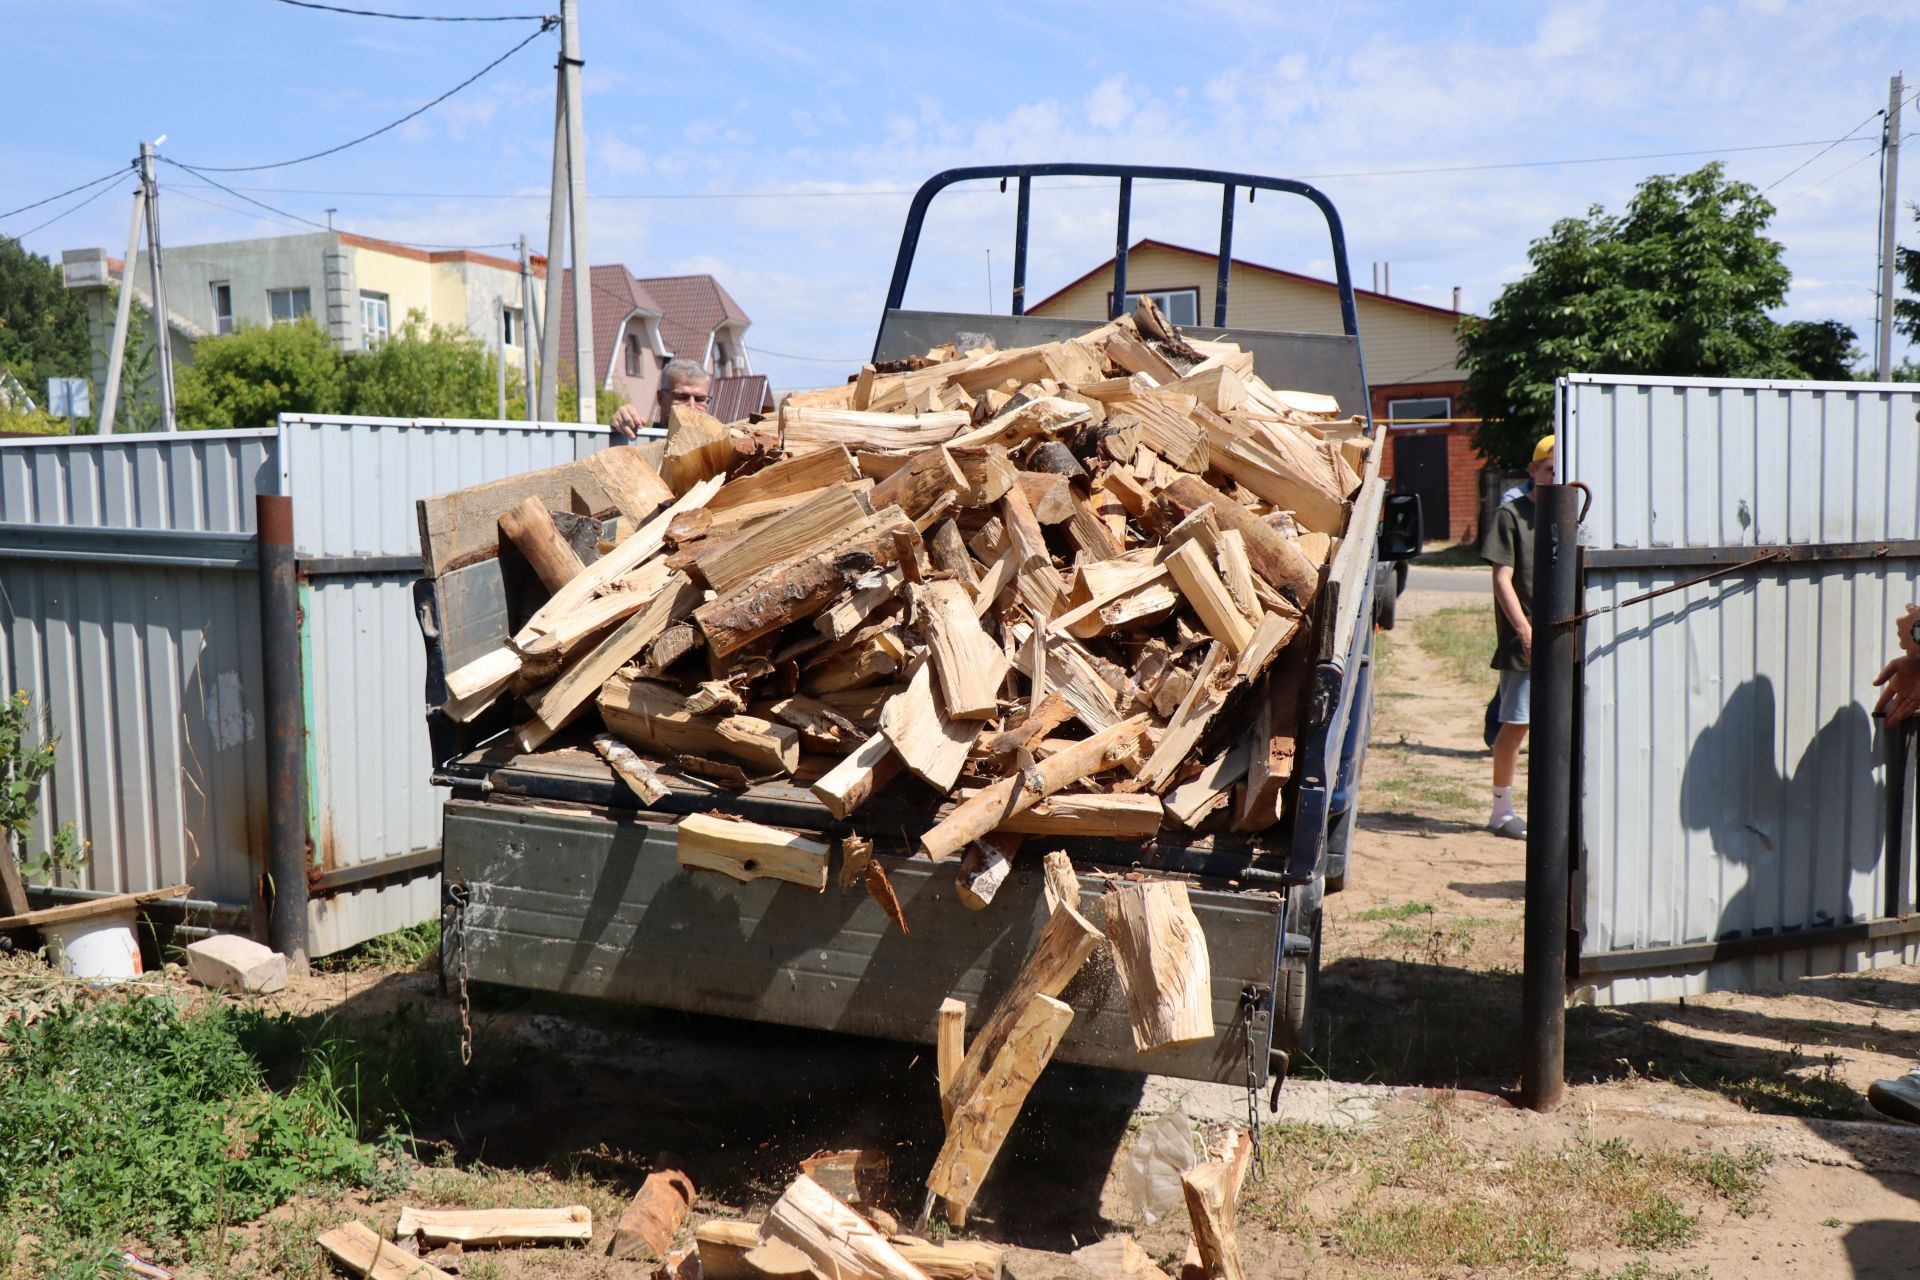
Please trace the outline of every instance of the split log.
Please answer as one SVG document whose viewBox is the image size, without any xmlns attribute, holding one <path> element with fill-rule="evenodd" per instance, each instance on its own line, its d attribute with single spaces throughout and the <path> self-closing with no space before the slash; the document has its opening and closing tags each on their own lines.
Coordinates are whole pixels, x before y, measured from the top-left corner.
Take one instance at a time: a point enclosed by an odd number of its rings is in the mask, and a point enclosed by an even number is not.
<svg viewBox="0 0 1920 1280">
<path fill-rule="evenodd" d="M 761 1274 L 745 1261 L 746 1255 L 762 1244 L 759 1224 L 750 1222 L 711 1220 L 694 1228 L 693 1237 L 703 1280 L 757 1280 Z"/>
<path fill-rule="evenodd" d="M 988 719 L 999 713 L 998 694 L 1010 667 L 1006 656 L 980 626 L 963 583 L 943 580 L 910 587 L 911 622 L 924 636 L 947 716 L 957 719 Z"/>
<path fill-rule="evenodd" d="M 1284 790 L 1293 773 L 1296 743 L 1296 724 L 1306 666 L 1303 662 L 1281 663 L 1268 678 L 1269 687 L 1262 693 L 1248 742 L 1249 758 L 1247 785 L 1233 826 L 1240 831 L 1260 831 L 1279 822 Z"/>
<path fill-rule="evenodd" d="M 931 664 L 923 661 L 914 672 L 905 690 L 889 700 L 880 712 L 880 730 L 907 768 L 941 792 L 951 790 L 984 723 L 979 720 L 956 720 L 945 715 L 935 696 Z"/>
<path fill-rule="evenodd" d="M 1025 497 L 1038 523 L 1043 526 L 1065 524 L 1074 514 L 1072 488 L 1066 475 L 1037 473 L 1029 470 L 1017 472 L 1017 486 Z"/>
<path fill-rule="evenodd" d="M 1245 1130 L 1230 1128 L 1225 1142 L 1210 1138 L 1204 1145 L 1212 1161 L 1225 1163 L 1229 1171 L 1226 1183 L 1226 1203 L 1236 1206 L 1250 1166 L 1253 1149 L 1252 1135 Z M 1180 1272 L 1180 1280 L 1208 1280 L 1217 1273 L 1207 1263 L 1197 1239 L 1191 1239 Z"/>
<path fill-rule="evenodd" d="M 1230 794 L 1233 788 L 1246 774 L 1249 765 L 1252 743 L 1242 740 L 1204 765 L 1199 774 L 1169 791 L 1164 800 L 1165 811 L 1186 827 L 1194 828 L 1221 802 Z"/>
<path fill-rule="evenodd" d="M 1043 860 L 1043 891 L 1047 909 L 1050 915 L 1064 905 L 1077 910 L 1080 904 L 1081 889 L 1078 877 L 1074 871 L 1069 855 L 1063 851 L 1057 850 L 1047 853 Z"/>
<path fill-rule="evenodd" d="M 885 734 L 876 733 L 810 787 L 812 793 L 836 819 L 843 820 L 863 805 L 880 786 L 884 786 L 904 765 Z"/>
<path fill-rule="evenodd" d="M 1112 947 L 1115 969 L 1126 997 L 1136 1049 L 1143 1054 L 1212 1040 L 1214 1033 L 1210 965 L 1206 940 L 1191 906 L 1185 882 L 1177 881 L 1117 882 L 1103 898 L 1107 937 Z"/>
<path fill-rule="evenodd" d="M 659 777 L 653 765 L 641 757 L 624 743 L 608 734 L 598 734 L 593 741 L 593 746 L 619 778 L 646 804 L 654 804 L 667 795 L 669 790 Z"/>
<path fill-rule="evenodd" d="M 852 450 L 911 450 L 946 442 L 968 424 L 970 414 L 959 410 L 916 414 L 796 407 L 789 401 L 782 404 L 778 417 L 782 444 L 789 453 L 804 453 L 813 449 L 842 445 Z"/>
<path fill-rule="evenodd" d="M 1075 716 L 1072 706 L 1057 690 L 1045 695 L 1039 706 L 1033 709 L 1019 726 L 993 735 L 979 743 L 980 751 L 991 757 L 1011 756 L 1022 750 L 1031 751 L 1036 744 Z"/>
<path fill-rule="evenodd" d="M 1240 611 L 1222 579 L 1196 543 L 1190 542 L 1177 548 L 1166 560 L 1166 566 L 1186 599 L 1209 633 L 1224 644 L 1229 652 L 1237 656 L 1251 640 L 1255 626 Z"/>
<path fill-rule="evenodd" d="M 1026 1001 L 1015 1024 L 972 1092 L 955 1108 L 947 1136 L 928 1179 L 928 1188 L 963 1215 L 974 1199 L 1030 1091 L 1054 1053 L 1074 1015 L 1070 1006 L 1046 994 L 1035 994 Z"/>
<path fill-rule="evenodd" d="M 1199 1252 L 1209 1274 L 1221 1276 L 1226 1280 L 1245 1280 L 1247 1274 L 1239 1256 L 1235 1227 L 1236 1207 L 1231 1187 L 1232 1173 L 1228 1164 L 1211 1161 L 1182 1173 L 1182 1189 Z"/>
<path fill-rule="evenodd" d="M 977 841 L 971 846 L 955 879 L 956 896 L 970 910 L 983 910 L 989 906 L 1010 874 L 1013 858 L 1024 837 L 1002 833 L 995 833 Z"/>
<path fill-rule="evenodd" d="M 890 1156 L 884 1148 L 873 1147 L 833 1151 L 820 1151 L 800 1161 L 800 1172 L 818 1183 L 832 1195 L 849 1205 L 871 1210 L 882 1208 L 887 1202 L 890 1177 Z"/>
<path fill-rule="evenodd" d="M 1106 1280 L 1168 1280 L 1166 1274 L 1157 1265 L 1150 1254 L 1130 1235 L 1123 1233 L 1107 1237 L 1095 1244 L 1076 1249 L 1070 1256 L 1091 1274 Z"/>
<path fill-rule="evenodd" d="M 758 1280 L 818 1280 L 820 1273 L 816 1270 L 810 1257 L 794 1245 L 781 1240 L 769 1240 L 756 1245 L 745 1253 L 743 1261 Z"/>
<path fill-rule="evenodd" d="M 903 1257 L 923 1271 L 932 1280 L 1001 1280 L 1005 1249 L 987 1242 L 974 1240 L 950 1240 L 935 1244 L 913 1236 L 894 1234 L 889 1238 Z"/>
<path fill-rule="evenodd" d="M 449 1273 L 407 1254 L 397 1245 L 383 1239 L 357 1219 L 322 1233 L 316 1239 L 316 1243 L 341 1265 L 363 1280 L 454 1280 Z"/>
<path fill-rule="evenodd" d="M 499 529 L 521 552 L 549 592 L 556 591 L 584 570 L 584 566 L 572 547 L 559 531 L 547 506 L 539 497 L 529 496 L 499 517 Z"/>
<path fill-rule="evenodd" d="M 524 664 L 522 656 L 510 648 L 503 646 L 487 653 L 448 673 L 445 678 L 449 699 L 448 714 L 454 716 L 453 703 L 470 704 L 481 697 L 489 700 L 505 689 Z M 456 719 L 469 718 L 455 715 Z"/>
<path fill-rule="evenodd" d="M 874 518 L 866 498 L 851 481 L 821 489 L 788 510 L 764 515 L 718 546 L 700 552 L 693 565 L 711 589 L 724 594 L 772 566 L 799 557 L 870 528 Z"/>
<path fill-rule="evenodd" d="M 795 730 L 754 716 L 700 717 L 686 713 L 683 699 L 672 687 L 616 674 L 603 687 L 597 700 L 603 720 L 611 731 L 631 744 L 653 747 L 673 753 L 718 754 L 764 769 L 790 773 L 799 765 L 799 736 Z"/>
<path fill-rule="evenodd" d="M 628 662 L 676 621 L 688 615 L 701 601 L 703 593 L 682 574 L 674 574 L 646 607 L 632 615 L 597 646 L 567 669 L 557 680 L 527 700 L 536 718 L 552 731 L 560 728 Z"/>
<path fill-rule="evenodd" d="M 877 509 L 891 504 L 916 519 L 932 508 L 942 497 L 968 488 L 967 477 L 947 447 L 937 445 L 914 454 L 905 464 L 875 486 L 870 498 Z"/>
<path fill-rule="evenodd" d="M 621 1214 L 608 1247 L 609 1256 L 618 1259 L 632 1258 L 648 1253 L 658 1258 L 666 1255 L 678 1230 L 686 1218 L 696 1197 L 694 1185 L 685 1171 L 669 1166 L 673 1162 L 663 1157 Z"/>
<path fill-rule="evenodd" d="M 1180 476 L 1163 488 L 1157 496 L 1167 501 L 1183 517 L 1211 503 L 1219 527 L 1239 530 L 1245 541 L 1245 547 L 1252 569 L 1304 610 L 1310 605 L 1318 589 L 1319 572 L 1297 547 L 1241 504 L 1195 476 Z"/>
<path fill-rule="evenodd" d="M 952 858 L 973 841 L 1000 827 L 1005 821 L 1072 782 L 1088 778 L 1112 766 L 1113 761 L 1132 750 L 1147 726 L 1146 715 L 1127 719 L 1040 762 L 1024 775 L 1003 779 L 968 798 L 920 838 L 920 850 L 935 862 Z"/>
<path fill-rule="evenodd" d="M 402 1207 L 394 1235 L 403 1240 L 414 1236 L 429 1244 L 459 1243 L 464 1246 L 476 1246 L 545 1243 L 589 1242 L 593 1233 L 591 1211 L 584 1205 L 557 1208 L 443 1210 Z"/>
<path fill-rule="evenodd" d="M 943 1000 L 938 1012 L 936 1035 L 936 1068 L 944 1121 L 950 1124 L 953 1107 L 949 1094 L 965 1055 L 965 1026 L 968 1006 L 952 996 Z"/>
<path fill-rule="evenodd" d="M 810 1178 L 801 1174 L 768 1212 L 762 1231 L 768 1238 L 784 1240 L 807 1254 L 822 1273 L 845 1280 L 927 1280 L 926 1273 L 906 1260 L 872 1225 Z"/>
<path fill-rule="evenodd" d="M 785 881 L 823 893 L 827 884 L 829 845 L 786 831 L 752 822 L 697 814 L 684 817 L 676 828 L 676 858 L 682 867 L 715 871 L 742 882 L 765 878 Z"/>
<path fill-rule="evenodd" d="M 822 611 L 814 620 L 815 629 L 829 640 L 837 641 L 855 633 L 866 624 L 869 616 L 893 599 L 902 589 L 906 580 L 902 569 L 895 567 L 862 579 L 844 595 Z"/>
</svg>

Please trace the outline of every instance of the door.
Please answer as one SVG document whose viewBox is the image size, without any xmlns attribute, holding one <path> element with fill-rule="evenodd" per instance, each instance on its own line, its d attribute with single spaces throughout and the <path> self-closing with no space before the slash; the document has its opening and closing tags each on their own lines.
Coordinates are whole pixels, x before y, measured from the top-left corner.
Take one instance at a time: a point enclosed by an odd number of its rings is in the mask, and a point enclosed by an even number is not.
<svg viewBox="0 0 1920 1280">
<path fill-rule="evenodd" d="M 1437 542 L 1451 539 L 1448 471 L 1447 438 L 1444 433 L 1418 434 L 1402 429 L 1392 431 L 1395 492 L 1415 493 L 1420 497 L 1423 537 Z"/>
</svg>

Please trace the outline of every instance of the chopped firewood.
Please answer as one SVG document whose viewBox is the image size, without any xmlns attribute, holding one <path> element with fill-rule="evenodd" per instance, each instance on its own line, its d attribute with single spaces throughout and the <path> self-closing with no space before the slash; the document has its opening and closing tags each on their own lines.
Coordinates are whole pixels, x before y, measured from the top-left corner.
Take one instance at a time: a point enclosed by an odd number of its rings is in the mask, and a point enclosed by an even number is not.
<svg viewBox="0 0 1920 1280">
<path fill-rule="evenodd" d="M 985 634 L 974 614 L 965 587 L 958 582 L 946 581 L 915 585 L 908 590 L 912 606 L 911 622 L 927 643 L 934 673 L 938 678 L 944 710 L 954 719 L 987 719 L 998 712 L 998 692 L 1011 666 L 1000 648 Z"/>
<path fill-rule="evenodd" d="M 443 1210 L 402 1207 L 394 1233 L 397 1239 L 416 1237 L 428 1244 L 456 1242 L 464 1246 L 591 1241 L 593 1231 L 591 1211 L 584 1205 L 556 1208 Z"/>
<path fill-rule="evenodd" d="M 1017 484 L 1039 524 L 1045 526 L 1064 524 L 1072 518 L 1074 511 L 1072 500 L 1073 492 L 1067 476 L 1059 474 L 1047 474 L 1024 470 L 1017 473 Z"/>
<path fill-rule="evenodd" d="M 1070 1256 L 1091 1274 L 1107 1280 L 1169 1280 L 1155 1262 L 1152 1257 L 1130 1234 L 1120 1233 L 1076 1250 Z"/>
<path fill-rule="evenodd" d="M 715 592 L 726 593 L 772 566 L 805 554 L 821 544 L 835 542 L 871 526 L 873 516 L 864 494 L 849 481 L 819 490 L 787 511 L 769 514 L 740 531 L 732 539 L 697 556 L 694 564 L 701 577 Z"/>
<path fill-rule="evenodd" d="M 950 1092 L 966 1052 L 965 1028 L 967 1007 L 964 1002 L 949 996 L 942 1003 L 938 1012 L 936 1035 L 936 1065 L 939 1090 L 942 1098 L 944 1120 L 950 1123 L 953 1105 L 950 1099 Z"/>
<path fill-rule="evenodd" d="M 1164 810 L 1188 828 L 1195 827 L 1229 795 L 1234 787 L 1245 775 L 1249 766 L 1252 744 L 1243 740 L 1221 753 L 1202 767 L 1199 773 L 1170 790 L 1164 798 Z"/>
<path fill-rule="evenodd" d="M 696 483 L 723 475 L 734 457 L 731 436 L 726 426 L 706 413 L 689 405 L 676 403 L 670 410 L 666 426 L 667 434 L 663 478 L 676 495 L 683 495 Z"/>
<path fill-rule="evenodd" d="M 1225 1202 L 1230 1206 L 1236 1205 L 1251 1163 L 1253 1148 L 1252 1135 L 1245 1130 L 1229 1127 L 1217 1138 L 1210 1136 L 1204 1145 L 1212 1162 L 1225 1163 L 1229 1172 L 1225 1180 Z M 1199 1242 L 1196 1238 L 1190 1240 L 1180 1273 L 1180 1280 L 1205 1280 L 1217 1273 L 1209 1265 Z M 1203 1192 L 1210 1196 L 1211 1192 L 1202 1179 Z"/>
<path fill-rule="evenodd" d="M 1214 1034 L 1210 962 L 1205 936 L 1192 909 L 1184 881 L 1156 880 L 1143 882 L 1119 881 L 1110 887 L 1103 900 L 1107 936 L 1112 948 L 1115 970 L 1126 995 L 1136 1048 L 1143 1054 L 1211 1040 Z"/>
<path fill-rule="evenodd" d="M 1004 833 L 1066 837 L 1106 837 L 1120 839 L 1145 839 L 1157 833 L 1162 825 L 1163 808 L 1159 797 L 1143 794 L 1057 793 L 1003 820 L 997 829 Z"/>
<path fill-rule="evenodd" d="M 1181 546 L 1169 556 L 1166 565 L 1187 601 L 1210 633 L 1224 644 L 1229 652 L 1236 655 L 1250 642 L 1254 628 L 1237 606 L 1223 581 L 1197 544 L 1190 542 Z"/>
<path fill-rule="evenodd" d="M 1117 756 L 1132 747 L 1146 727 L 1146 716 L 1136 716 L 1102 731 L 1036 764 L 1032 769 L 1000 781 L 969 797 L 921 837 L 920 850 L 935 862 L 954 857 L 969 844 L 1070 783 L 1082 780 L 1111 767 Z"/>
<path fill-rule="evenodd" d="M 949 575 L 967 590 L 970 599 L 979 586 L 979 576 L 976 567 L 954 520 L 947 518 L 939 521 L 931 527 L 926 536 L 926 545 L 929 558 L 935 569 Z"/>
<path fill-rule="evenodd" d="M 608 1255 L 617 1259 L 633 1258 L 648 1253 L 657 1258 L 666 1255 L 675 1235 L 686 1218 L 696 1197 L 694 1184 L 673 1158 L 663 1154 L 656 1162 L 656 1167 L 622 1213 L 608 1247 Z"/>
<path fill-rule="evenodd" d="M 917 518 L 931 508 L 944 496 L 966 490 L 969 480 L 950 450 L 943 446 L 934 446 L 912 455 L 905 464 L 875 486 L 871 498 L 876 506 L 895 505 L 910 516 Z"/>
<path fill-rule="evenodd" d="M 864 872 L 873 852 L 873 841 L 857 835 L 844 837 L 841 844 L 842 862 L 837 884 L 843 893 L 851 889 L 856 884 L 864 885 Z"/>
<path fill-rule="evenodd" d="M 733 523 L 791 509 L 796 503 L 829 486 L 859 479 L 861 474 L 850 453 L 843 446 L 804 453 L 776 462 L 749 476 L 728 482 L 709 504 L 712 519 Z"/>
<path fill-rule="evenodd" d="M 955 879 L 956 895 L 965 906 L 972 910 L 982 910 L 990 905 L 1011 871 L 1013 857 L 1024 837 L 1002 832 L 983 837 L 971 846 Z"/>
<path fill-rule="evenodd" d="M 1080 903 L 1081 891 L 1078 877 L 1073 869 L 1070 857 L 1063 851 L 1056 850 L 1047 854 L 1043 860 L 1044 885 L 1042 889 L 1049 914 L 1058 910 L 1062 904 L 1077 909 Z"/>
<path fill-rule="evenodd" d="M 810 790 L 836 819 L 844 819 L 863 805 L 879 786 L 883 786 L 905 765 L 884 734 L 876 733 L 826 774 L 813 783 Z"/>
<path fill-rule="evenodd" d="M 585 569 L 572 547 L 559 531 L 545 502 L 536 496 L 529 496 L 498 518 L 501 531 L 519 550 L 549 592 L 555 591 Z"/>
<path fill-rule="evenodd" d="M 778 1239 L 759 1243 L 744 1254 L 743 1260 L 755 1276 L 770 1280 L 816 1280 L 819 1274 L 814 1267 L 812 1258 L 796 1246 Z"/>
<path fill-rule="evenodd" d="M 884 1206 L 888 1198 L 890 1171 L 890 1157 L 886 1149 L 877 1147 L 818 1152 L 800 1161 L 800 1171 L 847 1204 L 863 1209 L 874 1209 Z"/>
<path fill-rule="evenodd" d="M 783 1240 L 807 1254 L 821 1273 L 847 1280 L 926 1280 L 925 1273 L 908 1261 L 869 1222 L 803 1173 L 789 1187 L 768 1213 L 762 1229 L 766 1238 Z"/>
<path fill-rule="evenodd" d="M 668 794 L 668 789 L 660 779 L 652 764 L 641 757 L 624 743 L 608 734 L 598 734 L 593 740 L 594 747 L 614 772 L 644 803 L 654 804 Z"/>
<path fill-rule="evenodd" d="M 922 662 L 914 672 L 905 690 L 890 699 L 880 712 L 880 729 L 907 767 L 941 792 L 952 789 L 975 739 L 982 729 L 982 721 L 954 719 L 945 714 L 936 697 L 931 662 Z"/>
<path fill-rule="evenodd" d="M 1074 1015 L 1071 1007 L 1050 995 L 1034 994 L 1025 1001 L 1017 1018 L 973 1090 L 955 1107 L 945 1141 L 928 1178 L 928 1187 L 963 1218 L 1012 1127 L 1034 1083 L 1051 1058 Z"/>
<path fill-rule="evenodd" d="M 1239 1256 L 1235 1227 L 1236 1209 L 1232 1169 L 1225 1163 L 1210 1161 L 1181 1174 L 1182 1188 L 1199 1254 L 1209 1274 L 1228 1280 L 1245 1280 L 1246 1272 Z"/>
<path fill-rule="evenodd" d="M 1165 499 L 1184 515 L 1210 504 L 1222 528 L 1233 528 L 1242 532 L 1252 569 L 1304 610 L 1311 602 L 1318 589 L 1318 571 L 1293 542 L 1280 535 L 1246 507 L 1194 476 L 1182 476 L 1163 488 L 1158 497 Z"/>
<path fill-rule="evenodd" d="M 583 705 L 595 696 L 607 681 L 674 622 L 690 613 L 701 599 L 701 592 L 681 574 L 675 574 L 646 607 L 635 613 L 545 689 L 527 700 L 536 717 L 550 729 L 558 729 Z M 689 714 L 705 714 L 689 705 Z"/>
<path fill-rule="evenodd" d="M 894 1234 L 888 1237 L 907 1261 L 920 1269 L 931 1280 L 1001 1280 L 1005 1249 L 987 1242 L 974 1240 L 951 1240 L 935 1243 L 910 1235 Z"/>
<path fill-rule="evenodd" d="M 676 828 L 676 856 L 680 866 L 718 872 L 743 882 L 764 878 L 781 880 L 823 893 L 826 886 L 829 845 L 786 831 L 752 822 L 695 814 L 683 818 Z"/>
<path fill-rule="evenodd" d="M 967 425 L 970 415 L 962 410 L 916 414 L 796 407 L 784 402 L 778 415 L 782 446 L 792 454 L 834 445 L 844 445 L 853 450 L 909 450 L 945 442 Z"/>
<path fill-rule="evenodd" d="M 686 711 L 684 698 L 668 685 L 616 675 L 606 682 L 598 697 L 599 710 L 609 729 L 629 743 L 694 754 L 713 752 L 761 768 L 791 773 L 799 764 L 799 736 L 794 729 L 750 715 L 716 717 L 692 715 Z"/>
<path fill-rule="evenodd" d="M 903 910 L 883 864 L 876 859 L 868 859 L 863 874 L 864 882 L 869 894 L 904 935 L 911 935 Z"/>
<path fill-rule="evenodd" d="M 320 1247 L 341 1265 L 363 1280 L 454 1280 L 450 1274 L 404 1252 L 398 1245 L 383 1239 L 357 1219 L 322 1233 L 315 1239 Z"/>
</svg>

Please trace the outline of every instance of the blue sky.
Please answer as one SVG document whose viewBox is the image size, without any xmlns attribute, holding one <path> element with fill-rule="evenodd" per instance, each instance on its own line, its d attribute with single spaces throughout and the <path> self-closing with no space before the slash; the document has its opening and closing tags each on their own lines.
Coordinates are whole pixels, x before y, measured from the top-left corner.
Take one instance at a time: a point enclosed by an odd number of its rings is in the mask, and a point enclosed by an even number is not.
<svg viewBox="0 0 1920 1280">
<path fill-rule="evenodd" d="M 591 257 L 647 275 L 712 270 L 755 318 L 748 339 L 757 366 L 782 387 L 837 380 L 868 353 L 910 189 L 951 165 L 1075 159 L 1199 165 L 1316 179 L 1342 209 L 1356 279 L 1388 260 L 1396 293 L 1445 306 L 1455 285 L 1477 311 L 1523 270 L 1528 241 L 1595 202 L 1617 209 L 1646 174 L 1685 171 L 1718 156 L 1733 175 L 1767 188 L 1795 282 L 1783 318 L 1845 320 L 1871 342 L 1878 193 L 1877 118 L 1902 49 L 1920 51 L 1920 0 L 1494 3 L 1386 0 L 1261 5 L 1217 0 L 959 5 L 583 2 Z M 161 152 L 196 165 L 245 165 L 313 152 L 382 125 L 457 83 L 531 33 L 533 23 L 411 24 L 314 12 L 266 0 L 184 0 L 168 5 L 74 0 L 57 6 L 8 4 L 10 129 L 0 138 L 0 209 L 109 173 L 146 137 L 169 135 Z M 286 212 L 367 234 L 434 243 L 497 244 L 524 232 L 543 248 L 556 38 L 546 35 L 417 121 L 333 158 L 221 180 Z M 909 305 L 985 308 L 990 250 L 995 310 L 1006 309 L 1013 197 L 980 190 L 936 203 Z M 1029 296 L 1043 295 L 1111 254 L 1112 188 L 1074 185 L 1037 194 Z M 173 244 L 301 230 L 175 170 L 163 170 L 163 237 Z M 1325 232 L 1285 201 L 1263 201 L 1238 216 L 1235 245 L 1251 261 L 1328 275 Z M 1155 188 L 1137 194 L 1134 233 L 1206 247 L 1216 232 L 1218 196 Z M 124 244 L 126 201 L 116 190 L 24 239 L 37 252 Z M 444 14 L 534 14 L 545 0 L 341 0 L 349 6 Z M 1706 154 L 1600 163 L 1393 174 L 1385 171 L 1694 151 Z M 1920 138 L 1909 139 L 1902 184 L 1902 239 L 1920 244 L 1906 201 L 1920 195 Z M 75 203 L 70 199 L 0 222 L 16 236 Z M 1920 93 L 1920 56 L 1904 69 Z"/>
</svg>

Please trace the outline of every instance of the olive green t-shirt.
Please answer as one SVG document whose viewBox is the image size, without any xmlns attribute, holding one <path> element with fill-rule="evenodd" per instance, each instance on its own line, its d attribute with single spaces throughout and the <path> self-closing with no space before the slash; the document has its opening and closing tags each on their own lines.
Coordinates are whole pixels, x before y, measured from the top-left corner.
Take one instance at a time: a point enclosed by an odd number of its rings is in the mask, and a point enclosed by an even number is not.
<svg viewBox="0 0 1920 1280">
<path fill-rule="evenodd" d="M 1512 583 L 1524 616 L 1531 620 L 1531 591 L 1534 575 L 1535 500 L 1530 485 L 1498 507 L 1483 553 L 1488 563 L 1513 567 Z M 1531 665 L 1519 636 L 1496 601 L 1494 608 L 1497 646 L 1490 666 L 1501 671 L 1528 671 Z"/>
</svg>

